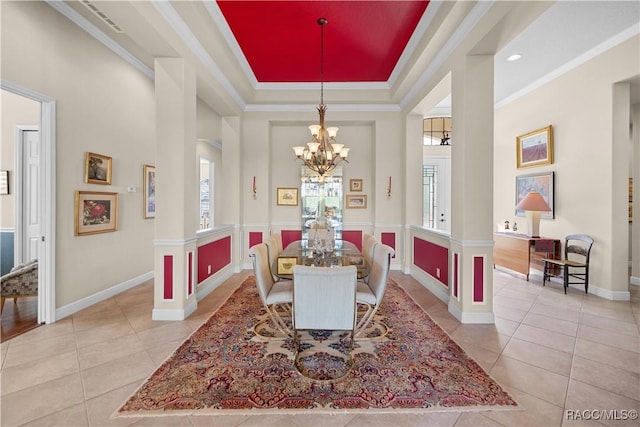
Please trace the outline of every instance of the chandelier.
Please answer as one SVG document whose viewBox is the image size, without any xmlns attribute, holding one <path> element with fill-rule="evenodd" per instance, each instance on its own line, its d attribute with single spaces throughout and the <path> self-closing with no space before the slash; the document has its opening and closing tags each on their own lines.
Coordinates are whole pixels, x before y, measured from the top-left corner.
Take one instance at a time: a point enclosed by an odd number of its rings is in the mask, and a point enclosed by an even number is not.
<svg viewBox="0 0 640 427">
<path fill-rule="evenodd" d="M 337 143 L 335 139 L 338 131 L 338 127 L 333 127 L 325 128 L 324 118 L 327 108 L 323 101 L 324 59 L 324 25 L 328 23 L 326 18 L 319 18 L 317 22 L 321 29 L 321 67 L 320 71 L 321 83 L 321 90 L 320 103 L 317 108 L 319 115 L 319 124 L 309 126 L 313 141 L 307 143 L 306 146 L 297 146 L 293 147 L 296 157 L 302 161 L 304 165 L 321 176 L 335 168 L 343 160 L 349 163 L 346 159 L 348 155 L 349 149 L 342 144 Z"/>
</svg>

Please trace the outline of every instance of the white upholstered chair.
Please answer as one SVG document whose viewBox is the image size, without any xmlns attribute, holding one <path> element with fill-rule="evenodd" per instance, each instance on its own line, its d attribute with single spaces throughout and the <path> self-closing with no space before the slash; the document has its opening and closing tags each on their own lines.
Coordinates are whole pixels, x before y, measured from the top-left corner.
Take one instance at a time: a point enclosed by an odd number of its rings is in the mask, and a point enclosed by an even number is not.
<svg viewBox="0 0 640 427">
<path fill-rule="evenodd" d="M 362 253 L 366 263 L 368 269 L 370 269 L 373 261 L 373 257 L 376 245 L 379 244 L 378 240 L 371 234 L 364 234 L 363 239 L 362 249 Z M 364 275 L 363 279 L 366 283 L 368 280 L 368 275 Z"/>
<path fill-rule="evenodd" d="M 276 240 L 272 237 L 268 237 L 263 243 L 265 243 L 267 247 L 268 253 L 268 261 L 270 269 L 274 282 L 280 281 L 280 277 L 277 274 L 277 270 L 274 270 L 274 266 L 277 265 L 277 261 L 279 253 Z"/>
<path fill-rule="evenodd" d="M 273 238 L 276 243 L 276 247 L 279 255 L 284 249 L 283 246 L 282 236 L 280 231 L 277 232 L 272 234 L 271 237 L 272 238 Z"/>
<path fill-rule="evenodd" d="M 291 314 L 291 305 L 293 301 L 293 286 L 291 281 L 274 282 L 269 262 L 267 245 L 263 242 L 250 248 L 249 253 L 253 260 L 253 266 L 257 288 L 261 299 L 267 311 L 277 328 L 288 336 L 291 332 L 284 317 Z"/>
<path fill-rule="evenodd" d="M 299 346 L 298 339 L 298 330 L 326 330 L 351 331 L 350 352 L 353 348 L 356 323 L 356 305 L 355 301 L 356 293 L 357 271 L 356 266 L 336 267 L 315 267 L 296 265 L 293 269 L 293 315 L 294 341 L 297 354 Z"/>
<path fill-rule="evenodd" d="M 356 336 L 358 336 L 371 322 L 381 303 L 386 290 L 390 267 L 390 260 L 395 251 L 390 246 L 380 243 L 376 245 L 370 270 L 367 283 L 358 282 L 357 288 L 356 299 L 357 303 L 366 306 L 366 311 L 359 320 L 356 329 Z"/>
</svg>

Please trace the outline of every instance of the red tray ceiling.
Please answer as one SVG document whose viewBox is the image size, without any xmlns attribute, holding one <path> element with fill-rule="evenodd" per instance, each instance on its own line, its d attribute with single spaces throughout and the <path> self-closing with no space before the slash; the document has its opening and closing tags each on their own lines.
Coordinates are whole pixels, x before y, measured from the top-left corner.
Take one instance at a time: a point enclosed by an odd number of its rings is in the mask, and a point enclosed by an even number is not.
<svg viewBox="0 0 640 427">
<path fill-rule="evenodd" d="M 230 1 L 218 0 L 218 4 L 239 45 L 259 82 L 316 82 L 320 80 L 320 27 L 317 23 L 318 18 L 323 17 L 329 21 L 324 28 L 324 82 L 374 82 L 387 81 L 426 8 L 429 1 Z"/>
</svg>

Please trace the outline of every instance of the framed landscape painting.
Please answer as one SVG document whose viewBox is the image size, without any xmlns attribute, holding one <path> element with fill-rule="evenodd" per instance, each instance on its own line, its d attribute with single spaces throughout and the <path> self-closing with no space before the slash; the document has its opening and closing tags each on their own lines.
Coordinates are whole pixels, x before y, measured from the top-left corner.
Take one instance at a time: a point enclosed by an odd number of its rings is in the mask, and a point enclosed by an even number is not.
<svg viewBox="0 0 640 427">
<path fill-rule="evenodd" d="M 547 127 L 516 137 L 517 159 L 517 168 L 522 168 L 552 164 L 553 162 L 553 134 L 552 125 L 547 126 Z"/>
<path fill-rule="evenodd" d="M 353 208 L 357 209 L 359 208 L 364 210 L 367 206 L 367 196 L 365 195 L 347 195 L 346 198 L 346 208 L 353 209 Z"/>
<path fill-rule="evenodd" d="M 118 214 L 118 194 L 114 192 L 104 192 L 76 191 L 75 196 L 75 236 L 94 234 L 109 232 L 113 232 L 117 230 Z"/>
<path fill-rule="evenodd" d="M 88 152 L 86 153 L 85 168 L 85 182 L 94 184 L 109 185 L 111 184 L 112 164 L 112 158 L 108 156 Z"/>
</svg>

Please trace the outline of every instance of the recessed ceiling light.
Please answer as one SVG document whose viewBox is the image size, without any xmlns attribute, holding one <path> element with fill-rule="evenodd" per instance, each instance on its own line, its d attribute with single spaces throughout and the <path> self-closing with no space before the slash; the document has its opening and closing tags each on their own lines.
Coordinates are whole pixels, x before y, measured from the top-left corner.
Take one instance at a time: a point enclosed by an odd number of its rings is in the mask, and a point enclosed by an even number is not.
<svg viewBox="0 0 640 427">
<path fill-rule="evenodd" d="M 506 58 L 508 59 L 506 60 L 511 62 L 519 60 L 521 57 L 521 55 L 519 54 L 514 54 Z"/>
</svg>

